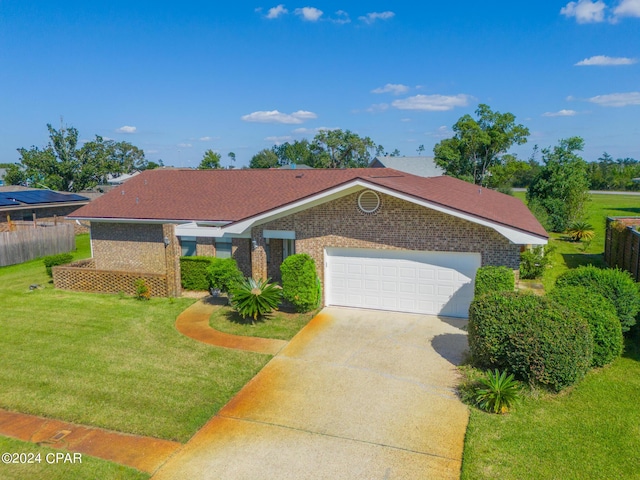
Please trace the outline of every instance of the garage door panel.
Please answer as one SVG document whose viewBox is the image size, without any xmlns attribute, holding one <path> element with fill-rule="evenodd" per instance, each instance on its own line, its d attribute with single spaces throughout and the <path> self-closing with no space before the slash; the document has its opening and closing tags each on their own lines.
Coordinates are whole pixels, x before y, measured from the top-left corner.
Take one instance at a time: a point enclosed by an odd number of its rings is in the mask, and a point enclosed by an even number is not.
<svg viewBox="0 0 640 480">
<path fill-rule="evenodd" d="M 468 313 L 468 307 L 473 297 L 473 279 L 480 264 L 480 255 L 468 253 L 402 251 L 388 250 L 342 249 L 329 248 L 326 252 L 326 270 L 325 275 L 326 301 L 328 305 L 337 305 L 466 317 Z"/>
</svg>

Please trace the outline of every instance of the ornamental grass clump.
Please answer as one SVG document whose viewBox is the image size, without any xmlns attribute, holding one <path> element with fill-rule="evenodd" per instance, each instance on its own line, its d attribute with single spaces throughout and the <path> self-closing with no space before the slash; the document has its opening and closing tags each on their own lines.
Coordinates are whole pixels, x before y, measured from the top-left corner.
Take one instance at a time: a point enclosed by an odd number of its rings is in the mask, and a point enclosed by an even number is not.
<svg viewBox="0 0 640 480">
<path fill-rule="evenodd" d="M 252 278 L 246 278 L 237 284 L 237 286 L 231 290 L 231 306 L 245 319 L 250 318 L 254 321 L 266 316 L 277 309 L 282 297 L 282 288 L 275 283 L 269 283 L 269 279 L 265 280 L 256 280 Z"/>
<path fill-rule="evenodd" d="M 481 386 L 475 391 L 475 402 L 479 408 L 490 413 L 503 414 L 508 412 L 519 398 L 520 390 L 520 384 L 515 379 L 513 374 L 507 375 L 507 371 L 500 372 L 497 368 L 493 371 L 488 371 L 484 377 L 478 380 Z"/>
</svg>

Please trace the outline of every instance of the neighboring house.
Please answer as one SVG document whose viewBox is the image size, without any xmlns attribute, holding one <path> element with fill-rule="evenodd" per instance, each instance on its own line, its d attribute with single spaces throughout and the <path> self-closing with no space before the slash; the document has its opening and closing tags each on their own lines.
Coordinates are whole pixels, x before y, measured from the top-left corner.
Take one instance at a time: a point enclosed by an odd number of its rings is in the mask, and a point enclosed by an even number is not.
<svg viewBox="0 0 640 480">
<path fill-rule="evenodd" d="M 8 171 L 4 168 L 0 168 L 0 187 L 4 186 L 4 178 L 7 172 Z"/>
<path fill-rule="evenodd" d="M 444 170 L 435 164 L 434 157 L 428 156 L 395 157 L 389 156 L 376 157 L 369 163 L 369 168 L 390 168 L 422 177 L 432 177 L 441 176 L 445 174 Z"/>
<path fill-rule="evenodd" d="M 136 171 L 130 174 L 122 174 L 116 177 L 109 176 L 111 177 L 106 181 L 110 185 L 120 185 L 141 173 L 140 171 Z"/>
<path fill-rule="evenodd" d="M 39 224 L 46 223 L 51 224 L 65 221 L 65 217 L 81 207 L 88 204 L 90 199 L 84 196 L 65 192 L 61 192 L 13 185 L 0 187 L 0 231 L 5 231 L 9 229 L 9 221 L 19 224 L 26 222 L 31 222 L 35 221 Z"/>
<path fill-rule="evenodd" d="M 548 234 L 519 199 L 446 176 L 425 178 L 390 169 L 367 169 L 260 170 L 148 170 L 75 212 L 70 218 L 90 221 L 93 258 L 85 267 L 108 272 L 113 286 L 113 272 L 153 273 L 153 282 L 167 282 L 155 294 L 180 294 L 179 256 L 184 255 L 233 256 L 246 276 L 279 279 L 282 260 L 293 253 L 307 253 L 314 259 L 323 288 L 323 304 L 465 317 L 472 297 L 476 270 L 482 265 L 502 265 L 518 270 L 521 246 L 547 244 Z M 72 278 L 73 272 L 65 270 L 65 282 L 55 281 L 60 288 L 88 288 Z M 93 291 L 107 288 L 95 273 Z M 85 268 L 78 274 L 90 275 Z"/>
</svg>

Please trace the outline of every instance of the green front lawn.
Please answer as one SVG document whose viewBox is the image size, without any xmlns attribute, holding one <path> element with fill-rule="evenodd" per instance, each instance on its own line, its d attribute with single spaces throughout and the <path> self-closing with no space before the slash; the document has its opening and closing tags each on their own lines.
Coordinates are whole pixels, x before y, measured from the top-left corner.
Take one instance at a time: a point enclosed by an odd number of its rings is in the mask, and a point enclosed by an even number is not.
<svg viewBox="0 0 640 480">
<path fill-rule="evenodd" d="M 0 408 L 131 433 L 185 442 L 265 365 L 270 356 L 218 348 L 196 342 L 179 334 L 174 326 L 177 315 L 192 303 L 192 299 L 154 299 L 142 301 L 120 296 L 59 291 L 54 289 L 39 259 L 24 264 L 0 268 L 0 303 L 3 307 L 0 317 L 0 386 Z M 80 236 L 78 258 L 88 256 L 88 241 Z M 42 288 L 30 291 L 31 284 L 40 284 Z"/>
<path fill-rule="evenodd" d="M 640 356 L 635 352 L 616 361 L 606 368 L 590 372 L 585 379 L 569 391 L 558 395 L 543 395 L 539 398 L 527 398 L 508 415 L 491 415 L 472 408 L 470 421 L 466 436 L 461 479 L 469 480 L 490 479 L 560 479 L 564 480 L 605 479 L 625 479 L 640 478 L 635 452 L 640 451 L 640 410 L 637 399 L 640 388 Z"/>
<path fill-rule="evenodd" d="M 304 314 L 279 311 L 274 312 L 267 318 L 256 321 L 252 324 L 250 319 L 244 319 L 236 312 L 231 307 L 224 305 L 215 310 L 210 317 L 210 326 L 219 331 L 230 334 L 245 336 L 251 336 L 285 340 L 289 340 L 303 327 L 304 327 L 318 311 Z"/>
</svg>

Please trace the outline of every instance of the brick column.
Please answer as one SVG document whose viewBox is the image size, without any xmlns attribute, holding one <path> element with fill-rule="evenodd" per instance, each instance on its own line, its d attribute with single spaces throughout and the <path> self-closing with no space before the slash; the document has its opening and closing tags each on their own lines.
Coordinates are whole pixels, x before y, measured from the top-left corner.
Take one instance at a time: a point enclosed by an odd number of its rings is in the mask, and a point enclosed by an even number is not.
<svg viewBox="0 0 640 480">
<path fill-rule="evenodd" d="M 178 239 L 175 235 L 175 225 L 171 224 L 163 224 L 162 229 L 163 235 L 163 239 L 166 238 L 169 240 L 169 245 L 165 247 L 165 259 L 167 282 L 167 294 L 171 297 L 179 297 L 181 294 L 181 284 L 179 258 L 181 254 L 181 250 Z"/>
<path fill-rule="evenodd" d="M 265 248 L 265 242 L 261 234 L 257 235 L 253 235 L 251 242 L 251 261 L 252 277 L 257 280 L 268 278 L 267 265 L 267 260 Z M 255 240 L 255 246 L 253 245 Z"/>
</svg>

